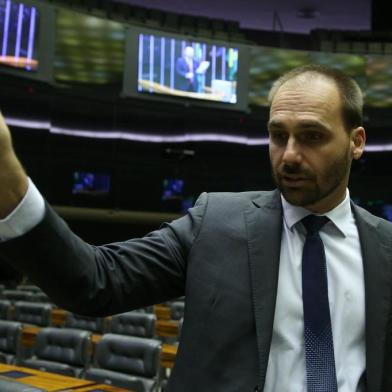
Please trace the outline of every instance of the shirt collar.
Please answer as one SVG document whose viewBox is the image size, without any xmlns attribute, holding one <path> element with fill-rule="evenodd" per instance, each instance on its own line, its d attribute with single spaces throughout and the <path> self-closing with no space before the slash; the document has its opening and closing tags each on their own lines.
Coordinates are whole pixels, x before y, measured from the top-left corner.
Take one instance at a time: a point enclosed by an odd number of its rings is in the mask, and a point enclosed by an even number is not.
<svg viewBox="0 0 392 392">
<path fill-rule="evenodd" d="M 327 216 L 334 225 L 339 231 L 342 235 L 346 236 L 347 230 L 348 230 L 347 225 L 349 223 L 352 216 L 349 192 L 347 188 L 345 199 L 337 206 L 335 208 L 324 214 L 320 214 Z M 289 203 L 281 194 L 282 203 L 283 209 L 283 214 L 285 222 L 289 229 L 292 231 L 294 226 L 306 216 L 312 214 L 312 212 L 304 208 L 299 206 L 295 206 Z"/>
</svg>

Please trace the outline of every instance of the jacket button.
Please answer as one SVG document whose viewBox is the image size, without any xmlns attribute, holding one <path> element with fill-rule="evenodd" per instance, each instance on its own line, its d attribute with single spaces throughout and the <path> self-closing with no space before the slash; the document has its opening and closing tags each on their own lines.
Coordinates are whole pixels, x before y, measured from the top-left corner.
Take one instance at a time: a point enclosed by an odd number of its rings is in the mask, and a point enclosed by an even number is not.
<svg viewBox="0 0 392 392">
<path fill-rule="evenodd" d="M 255 392 L 261 392 L 259 388 L 259 386 L 255 386 L 254 391 Z"/>
</svg>

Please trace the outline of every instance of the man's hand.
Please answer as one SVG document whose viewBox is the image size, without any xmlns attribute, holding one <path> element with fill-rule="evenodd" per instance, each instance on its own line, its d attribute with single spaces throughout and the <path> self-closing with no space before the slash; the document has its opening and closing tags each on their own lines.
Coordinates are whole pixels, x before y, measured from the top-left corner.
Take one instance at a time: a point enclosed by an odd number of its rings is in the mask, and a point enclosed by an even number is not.
<svg viewBox="0 0 392 392">
<path fill-rule="evenodd" d="M 0 219 L 4 218 L 13 211 L 23 198 L 27 191 L 28 185 L 27 176 L 23 169 L 21 164 L 17 158 L 13 149 L 12 144 L 11 135 L 2 115 L 0 114 Z"/>
</svg>

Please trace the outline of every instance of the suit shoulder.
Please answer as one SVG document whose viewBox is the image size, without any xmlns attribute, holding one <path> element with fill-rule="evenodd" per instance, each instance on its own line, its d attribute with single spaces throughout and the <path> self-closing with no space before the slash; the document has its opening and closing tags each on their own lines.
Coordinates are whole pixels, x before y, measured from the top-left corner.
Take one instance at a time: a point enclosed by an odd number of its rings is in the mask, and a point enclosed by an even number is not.
<svg viewBox="0 0 392 392">
<path fill-rule="evenodd" d="M 371 213 L 362 207 L 355 205 L 355 209 L 357 214 L 358 214 L 362 217 L 361 218 L 374 225 L 374 226 L 384 230 L 388 232 L 392 235 L 392 222 L 389 221 L 383 218 L 377 216 Z"/>
<path fill-rule="evenodd" d="M 230 206 L 244 206 L 249 205 L 253 203 L 259 204 L 263 204 L 264 201 L 267 202 L 276 196 L 276 191 L 248 191 L 244 192 L 213 192 L 205 194 L 208 199 L 208 204 L 214 206 L 218 205 L 227 207 Z"/>
</svg>

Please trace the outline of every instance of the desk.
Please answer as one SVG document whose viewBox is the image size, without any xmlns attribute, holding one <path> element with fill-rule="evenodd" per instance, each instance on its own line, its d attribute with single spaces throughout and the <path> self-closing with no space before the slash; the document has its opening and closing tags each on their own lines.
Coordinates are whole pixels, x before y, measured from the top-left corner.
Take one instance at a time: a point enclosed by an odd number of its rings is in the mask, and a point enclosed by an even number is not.
<svg viewBox="0 0 392 392">
<path fill-rule="evenodd" d="M 52 326 L 62 327 L 65 323 L 66 316 L 68 312 L 62 309 L 56 308 L 51 311 L 51 322 Z"/>
<path fill-rule="evenodd" d="M 170 320 L 171 318 L 171 310 L 168 306 L 160 305 L 155 305 L 154 308 L 154 312 L 158 321 L 159 319 L 166 320 Z"/>
<path fill-rule="evenodd" d="M 161 356 L 160 361 L 162 367 L 167 368 L 171 368 L 174 366 L 174 362 L 176 357 L 178 346 L 176 345 L 162 344 Z"/>
<path fill-rule="evenodd" d="M 44 389 L 50 392 L 70 390 L 83 387 L 91 386 L 96 383 L 93 381 L 74 378 L 52 373 L 43 372 L 38 370 L 0 363 L 0 376 L 1 376 L 10 380 L 19 382 L 31 386 Z M 18 378 L 8 377 L 3 373 L 10 371 L 26 372 L 28 375 Z"/>
<path fill-rule="evenodd" d="M 34 344 L 37 335 L 40 329 L 40 327 L 36 326 L 24 325 L 22 328 L 22 332 L 21 343 L 23 347 L 31 348 Z"/>
<path fill-rule="evenodd" d="M 158 93 L 165 94 L 183 97 L 202 99 L 221 102 L 224 98 L 224 94 L 220 93 L 206 93 L 188 92 L 176 89 L 173 89 L 159 83 L 148 80 L 139 79 L 138 82 L 139 86 L 142 86 L 144 90 L 151 91 Z"/>
<path fill-rule="evenodd" d="M 177 338 L 178 334 L 178 321 L 170 320 L 164 320 L 158 319 L 156 325 L 156 335 L 162 337 L 166 337 Z"/>
<path fill-rule="evenodd" d="M 95 391 L 120 392 L 131 392 L 131 390 L 113 386 L 105 384 L 98 384 L 84 388 L 78 388 L 74 391 L 77 392 L 86 392 L 91 391 L 91 392 Z"/>
</svg>

